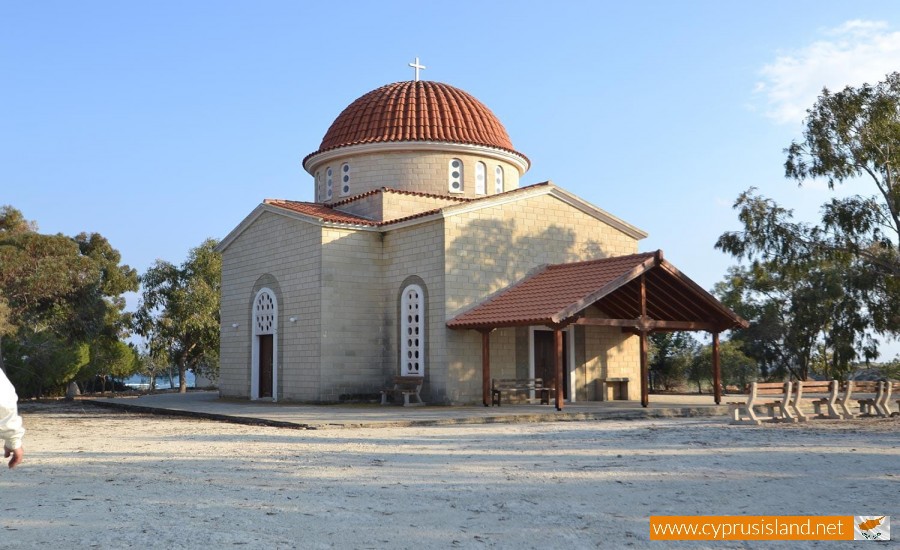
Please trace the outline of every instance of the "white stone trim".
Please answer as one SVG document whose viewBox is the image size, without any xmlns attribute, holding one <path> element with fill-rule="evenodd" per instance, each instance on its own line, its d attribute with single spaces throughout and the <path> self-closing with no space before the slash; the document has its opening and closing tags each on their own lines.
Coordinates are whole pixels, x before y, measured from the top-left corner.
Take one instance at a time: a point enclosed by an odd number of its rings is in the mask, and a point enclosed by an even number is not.
<svg viewBox="0 0 900 550">
<path fill-rule="evenodd" d="M 276 294 L 269 287 L 262 287 L 255 295 L 252 303 L 250 315 L 251 329 L 251 381 L 250 400 L 260 400 L 259 375 L 259 344 L 258 335 L 273 335 L 272 395 L 271 400 L 277 403 L 278 373 L 278 303 Z M 257 323 L 257 305 L 263 296 L 267 296 L 271 301 L 273 307 L 270 321 L 268 326 L 262 327 Z"/>
<path fill-rule="evenodd" d="M 563 329 L 564 336 L 567 340 L 567 356 L 569 388 L 568 389 L 568 402 L 572 403 L 576 402 L 576 373 L 575 356 L 574 352 L 575 348 L 575 333 L 572 326 Z M 553 329 L 543 326 L 529 326 L 529 378 L 535 378 L 534 335 L 535 331 L 553 331 Z M 534 398 L 533 393 L 530 397 Z"/>
<path fill-rule="evenodd" d="M 523 155 L 497 148 L 477 145 L 423 141 L 400 141 L 394 142 L 370 143 L 340 147 L 319 153 L 308 158 L 303 164 L 304 169 L 311 175 L 324 164 L 346 157 L 363 154 L 382 152 L 411 151 L 422 151 L 481 156 L 506 162 L 515 166 L 519 171 L 520 176 L 524 175 L 530 167 L 530 163 Z"/>
</svg>

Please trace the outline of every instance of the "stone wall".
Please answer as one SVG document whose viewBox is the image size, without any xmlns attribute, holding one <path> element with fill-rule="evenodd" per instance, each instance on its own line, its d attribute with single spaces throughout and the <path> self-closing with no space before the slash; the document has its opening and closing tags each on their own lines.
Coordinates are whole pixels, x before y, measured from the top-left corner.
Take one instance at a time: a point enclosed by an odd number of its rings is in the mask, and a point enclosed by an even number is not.
<svg viewBox="0 0 900 550">
<path fill-rule="evenodd" d="M 321 387 L 319 399 L 328 403 L 376 392 L 382 386 L 381 365 L 382 349 L 384 345 L 383 314 L 385 299 L 385 290 L 382 284 L 383 270 L 381 233 L 325 227 L 322 231 L 322 280 Z"/>
<path fill-rule="evenodd" d="M 495 194 L 494 171 L 497 165 L 502 167 L 504 174 L 504 191 L 518 188 L 520 175 L 517 167 L 509 162 L 493 158 L 484 154 L 479 154 L 479 147 L 469 147 L 471 152 L 408 151 L 363 153 L 335 158 L 315 168 L 322 174 L 331 166 L 334 176 L 332 200 L 324 200 L 317 189 L 315 196 L 317 202 L 331 203 L 383 187 L 436 195 L 450 195 L 449 188 L 450 161 L 457 158 L 463 162 L 463 189 L 461 193 L 452 193 L 453 196 L 472 198 Z M 475 183 L 475 166 L 478 160 L 486 164 L 486 183 L 484 195 L 477 194 Z M 350 192 L 341 196 L 340 167 L 345 162 L 350 164 Z M 313 177 L 314 189 L 316 184 Z"/>
<path fill-rule="evenodd" d="M 383 242 L 385 303 L 383 324 L 385 328 L 385 344 L 382 362 L 384 379 L 400 374 L 399 312 L 402 289 L 409 284 L 419 284 L 426 293 L 425 358 L 425 379 L 424 394 L 429 402 L 444 402 L 448 400 L 446 390 L 448 383 L 446 329 L 444 314 L 444 296 L 443 219 L 427 223 L 385 232 Z"/>
<path fill-rule="evenodd" d="M 222 269 L 221 335 L 219 389 L 223 397 L 250 397 L 250 388 L 253 299 L 260 288 L 267 286 L 275 292 L 278 303 L 278 398 L 304 400 L 316 399 L 319 391 L 319 339 L 321 311 L 320 292 L 321 228 L 287 217 L 264 212 L 224 250 Z"/>
<path fill-rule="evenodd" d="M 463 212 L 447 217 L 445 223 L 446 321 L 519 280 L 542 264 L 562 263 L 637 253 L 637 240 L 632 237 L 548 194 L 532 197 Z M 448 338 L 448 351 L 455 360 L 449 366 L 454 387 L 448 388 L 455 402 L 481 402 L 481 376 L 480 335 L 475 331 L 454 331 Z M 492 334 L 492 377 L 499 377 L 503 373 L 517 374 L 516 365 L 523 363 L 522 345 L 516 343 L 514 330 L 511 337 L 499 330 Z M 594 357 L 588 344 L 592 331 L 585 332 L 585 348 L 575 356 L 584 363 L 576 366 L 577 397 L 589 398 L 592 394 L 586 387 L 598 376 L 587 364 L 587 357 Z M 612 371 L 625 369 L 638 359 L 633 347 L 623 343 L 620 347 L 627 356 L 613 360 Z M 466 375 L 472 371 L 479 376 Z"/>
</svg>

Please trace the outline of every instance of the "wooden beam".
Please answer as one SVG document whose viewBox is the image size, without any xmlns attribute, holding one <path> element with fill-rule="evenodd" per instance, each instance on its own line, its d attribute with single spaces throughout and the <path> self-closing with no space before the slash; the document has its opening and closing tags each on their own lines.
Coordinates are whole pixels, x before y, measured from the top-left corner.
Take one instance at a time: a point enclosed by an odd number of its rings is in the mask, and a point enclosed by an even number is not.
<svg viewBox="0 0 900 550">
<path fill-rule="evenodd" d="M 554 329 L 554 357 L 555 375 L 556 379 L 555 383 L 556 397 L 556 410 L 560 412 L 563 408 L 563 385 L 565 381 L 563 374 L 563 333 L 562 329 L 558 327 Z"/>
<path fill-rule="evenodd" d="M 721 404 L 722 391 L 721 390 L 721 376 L 720 357 L 719 334 L 718 332 L 713 332 L 712 349 L 713 382 L 714 386 L 714 400 L 717 405 Z"/>
<path fill-rule="evenodd" d="M 645 329 L 640 331 L 640 348 L 641 404 L 645 409 L 649 404 L 649 379 L 648 356 L 649 347 L 648 342 L 648 333 Z M 647 322 L 647 306 L 646 283 L 644 273 L 640 278 L 640 296 L 641 326 Z"/>
<path fill-rule="evenodd" d="M 490 330 L 481 330 L 482 340 L 482 383 L 483 405 L 488 408 L 491 404 L 491 384 L 490 361 Z"/>
<path fill-rule="evenodd" d="M 573 323 L 577 325 L 592 326 L 630 327 L 636 327 L 640 324 L 638 319 L 617 319 L 595 318 L 579 318 Z"/>
<path fill-rule="evenodd" d="M 639 330 L 654 331 L 658 330 L 663 331 L 701 331 L 714 332 L 721 327 L 712 323 L 688 321 L 658 320 L 647 319 L 643 323 L 638 319 L 614 319 L 592 318 L 579 318 L 573 323 L 577 325 L 594 326 L 605 326 L 635 328 Z"/>
</svg>

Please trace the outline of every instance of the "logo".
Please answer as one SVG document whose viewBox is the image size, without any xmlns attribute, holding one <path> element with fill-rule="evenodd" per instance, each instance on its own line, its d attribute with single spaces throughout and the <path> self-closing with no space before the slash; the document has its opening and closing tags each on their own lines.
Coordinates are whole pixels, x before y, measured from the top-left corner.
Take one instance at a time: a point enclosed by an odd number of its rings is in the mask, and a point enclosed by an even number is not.
<svg viewBox="0 0 900 550">
<path fill-rule="evenodd" d="M 890 516 L 854 516 L 854 540 L 869 540 L 886 541 L 891 539 L 890 534 Z"/>
</svg>

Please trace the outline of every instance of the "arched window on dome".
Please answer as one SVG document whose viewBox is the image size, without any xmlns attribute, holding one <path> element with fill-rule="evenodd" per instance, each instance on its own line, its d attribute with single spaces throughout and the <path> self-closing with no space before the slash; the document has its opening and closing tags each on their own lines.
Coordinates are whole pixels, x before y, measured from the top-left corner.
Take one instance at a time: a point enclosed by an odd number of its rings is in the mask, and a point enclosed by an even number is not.
<svg viewBox="0 0 900 550">
<path fill-rule="evenodd" d="M 463 162 L 459 159 L 455 158 L 450 160 L 449 165 L 449 192 L 454 193 L 460 193 L 464 192 L 464 181 Z"/>
<path fill-rule="evenodd" d="M 332 199 L 333 195 L 333 169 L 329 166 L 326 170 L 326 188 L 325 190 L 326 200 Z"/>
<path fill-rule="evenodd" d="M 480 161 L 476 163 L 475 178 L 475 190 L 476 194 L 480 195 L 484 195 L 486 192 L 486 164 Z"/>
<path fill-rule="evenodd" d="M 400 312 L 400 334 L 401 348 L 400 361 L 401 367 L 400 371 L 402 376 L 424 376 L 425 370 L 425 295 L 421 286 L 413 283 L 403 288 L 401 297 Z"/>
<path fill-rule="evenodd" d="M 324 180 L 320 171 L 316 171 L 314 177 L 316 190 L 316 194 L 317 200 L 321 202 L 325 200 Z"/>
<path fill-rule="evenodd" d="M 349 163 L 342 163 L 340 172 L 341 176 L 341 196 L 346 196 L 350 194 L 350 167 Z"/>
<path fill-rule="evenodd" d="M 504 193 L 504 172 L 502 166 L 498 165 L 495 169 L 495 193 Z"/>
</svg>

